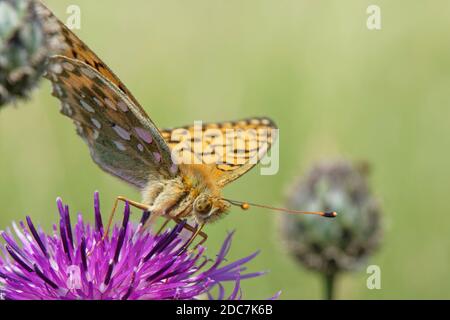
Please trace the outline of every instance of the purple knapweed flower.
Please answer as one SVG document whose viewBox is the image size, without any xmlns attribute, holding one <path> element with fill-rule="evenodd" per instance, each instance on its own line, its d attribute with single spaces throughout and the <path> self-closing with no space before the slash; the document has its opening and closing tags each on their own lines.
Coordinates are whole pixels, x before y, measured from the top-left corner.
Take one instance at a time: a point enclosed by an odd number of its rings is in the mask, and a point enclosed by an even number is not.
<svg viewBox="0 0 450 320">
<path fill-rule="evenodd" d="M 228 234 L 216 258 L 212 260 L 205 257 L 205 248 L 200 246 L 192 252 L 182 249 L 186 239 L 180 235 L 184 225 L 180 224 L 158 236 L 141 228 L 150 214 L 144 213 L 140 223 L 136 225 L 129 221 L 130 207 L 126 203 L 122 224 L 114 227 L 110 235 L 102 240 L 104 234 L 97 192 L 94 198 L 95 216 L 95 226 L 85 222 L 80 213 L 74 229 L 71 225 L 68 206 L 63 205 L 61 198 L 57 200 L 60 217 L 59 225 L 54 225 L 52 234 L 47 234 L 39 228 L 37 229 L 30 218 L 26 217 L 26 222 L 12 223 L 17 241 L 9 228 L 1 233 L 4 242 L 0 246 L 0 296 L 6 299 L 20 300 L 59 299 L 195 299 L 200 296 L 213 298 L 212 289 L 218 287 L 218 299 L 237 299 L 241 297 L 240 280 L 260 276 L 262 272 L 243 274 L 245 264 L 254 258 L 258 252 L 237 261 L 225 264 L 225 258 L 231 246 L 232 233 Z M 234 281 L 235 285 L 232 293 L 227 296 L 222 283 L 227 281 Z"/>
</svg>

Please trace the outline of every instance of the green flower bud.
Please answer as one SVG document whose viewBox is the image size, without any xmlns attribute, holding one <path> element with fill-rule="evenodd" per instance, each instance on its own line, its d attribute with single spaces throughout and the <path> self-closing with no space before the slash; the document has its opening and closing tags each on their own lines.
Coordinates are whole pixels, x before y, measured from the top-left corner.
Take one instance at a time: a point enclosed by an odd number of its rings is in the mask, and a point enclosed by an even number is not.
<svg viewBox="0 0 450 320">
<path fill-rule="evenodd" d="M 376 198 L 371 194 L 367 180 L 368 171 L 367 166 L 356 166 L 347 161 L 341 160 L 320 163 L 313 166 L 305 176 L 297 181 L 290 190 L 286 205 L 289 208 L 310 211 L 336 211 L 339 215 L 334 219 L 324 219 L 316 216 L 283 214 L 280 219 L 281 234 L 288 251 L 306 268 L 317 271 L 332 280 L 338 272 L 353 270 L 365 262 L 367 258 L 378 248 L 382 235 L 380 206 Z"/>
<path fill-rule="evenodd" d="M 59 29 L 54 18 L 42 17 L 42 10 L 34 0 L 0 0 L 0 107 L 21 98 L 26 98 L 31 90 L 36 87 L 45 69 L 46 58 L 52 53 L 57 51 L 59 47 L 58 34 Z"/>
</svg>

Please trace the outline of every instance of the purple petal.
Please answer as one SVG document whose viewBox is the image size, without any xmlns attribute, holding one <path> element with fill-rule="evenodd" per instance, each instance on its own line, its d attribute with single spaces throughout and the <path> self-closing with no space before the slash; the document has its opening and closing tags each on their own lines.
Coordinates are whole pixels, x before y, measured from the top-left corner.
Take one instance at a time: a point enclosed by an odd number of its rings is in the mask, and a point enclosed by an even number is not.
<svg viewBox="0 0 450 320">
<path fill-rule="evenodd" d="M 19 226 L 13 223 L 14 232 L 19 240 L 15 240 L 11 232 L 1 232 L 5 244 L 0 244 L 0 284 L 2 292 L 7 299 L 104 299 L 112 300 L 129 299 L 195 299 L 204 294 L 213 299 L 211 291 L 217 286 L 219 299 L 240 299 L 242 295 L 240 284 L 243 279 L 259 276 L 261 272 L 245 273 L 245 264 L 255 257 L 258 252 L 233 262 L 226 263 L 226 256 L 230 249 L 233 233 L 228 234 L 216 258 L 212 260 L 205 256 L 205 247 L 196 248 L 195 254 L 184 250 L 181 233 L 186 222 L 179 223 L 171 230 L 156 235 L 141 228 L 151 213 L 144 212 L 141 219 L 141 224 L 136 226 L 129 220 L 131 212 L 130 205 L 126 203 L 121 224 L 113 227 L 108 237 L 104 238 L 99 199 L 97 191 L 94 195 L 95 226 L 85 223 L 80 213 L 73 228 L 70 221 L 69 207 L 64 205 L 61 199 L 57 198 L 57 205 L 60 217 L 59 226 L 54 226 L 52 235 L 36 229 L 30 217 L 26 217 L 26 223 L 20 222 Z M 235 286 L 230 294 L 226 295 L 223 283 L 231 280 Z"/>
</svg>

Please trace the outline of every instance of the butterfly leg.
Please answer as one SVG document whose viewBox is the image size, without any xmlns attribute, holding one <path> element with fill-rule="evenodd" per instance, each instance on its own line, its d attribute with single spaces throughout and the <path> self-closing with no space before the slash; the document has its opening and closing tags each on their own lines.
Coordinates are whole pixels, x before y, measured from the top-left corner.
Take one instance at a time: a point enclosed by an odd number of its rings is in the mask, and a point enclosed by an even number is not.
<svg viewBox="0 0 450 320">
<path fill-rule="evenodd" d="M 118 206 L 119 201 L 127 202 L 132 206 L 145 211 L 148 212 L 148 206 L 145 205 L 134 201 L 122 196 L 118 196 L 115 201 L 113 207 L 112 211 L 109 217 L 107 226 L 106 231 L 103 235 L 101 241 L 96 244 L 92 250 L 87 253 L 87 256 L 90 256 L 93 252 L 95 248 L 96 247 L 105 240 L 109 233 L 114 216 Z"/>
<path fill-rule="evenodd" d="M 208 238 L 208 235 L 204 232 L 202 230 L 205 224 L 202 224 L 196 228 L 188 224 L 185 224 L 184 227 L 186 229 L 193 233 L 193 234 L 188 241 L 183 247 L 183 248 L 182 252 L 186 251 L 186 249 L 190 246 L 197 236 L 201 236 L 202 240 L 195 246 L 193 250 L 194 250 L 199 246 L 203 244 Z M 173 218 L 173 219 L 177 224 L 182 223 L 182 220 L 178 218 Z"/>
<path fill-rule="evenodd" d="M 164 230 L 167 225 L 171 220 L 170 218 L 165 217 L 166 219 L 166 221 L 165 221 L 157 232 L 156 235 L 158 235 Z"/>
<path fill-rule="evenodd" d="M 202 237 L 202 239 L 194 248 L 194 250 L 199 246 L 206 242 L 207 238 L 208 240 L 208 235 L 204 232 L 202 230 L 204 226 L 204 225 L 205 224 L 201 225 L 199 229 L 196 233 L 196 235 L 198 235 Z M 193 241 L 195 237 L 195 235 L 192 240 Z"/>
<path fill-rule="evenodd" d="M 106 231 L 103 236 L 102 241 L 108 236 L 112 223 L 114 216 L 118 206 L 119 201 L 127 202 L 132 206 L 144 211 L 149 211 L 149 207 L 147 205 L 134 201 L 122 196 L 118 196 L 115 201 L 113 207 L 112 211 L 109 217 Z"/>
</svg>

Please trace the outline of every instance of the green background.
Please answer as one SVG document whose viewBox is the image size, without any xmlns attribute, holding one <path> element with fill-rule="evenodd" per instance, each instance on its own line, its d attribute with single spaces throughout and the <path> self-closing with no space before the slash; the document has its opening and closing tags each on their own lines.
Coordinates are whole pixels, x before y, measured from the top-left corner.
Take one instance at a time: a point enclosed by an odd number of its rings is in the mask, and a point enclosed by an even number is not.
<svg viewBox="0 0 450 320">
<path fill-rule="evenodd" d="M 81 6 L 82 26 L 76 32 L 119 76 L 145 108 L 155 123 L 162 127 L 190 124 L 195 120 L 216 121 L 259 115 L 272 117 L 280 128 L 280 170 L 275 176 L 261 176 L 256 169 L 225 189 L 225 197 L 277 205 L 282 204 L 286 189 L 293 180 L 317 160 L 344 157 L 354 160 L 367 160 L 372 164 L 371 187 L 381 200 L 385 216 L 385 235 L 382 248 L 368 263 L 380 265 L 382 274 L 381 290 L 367 290 L 365 266 L 355 274 L 347 274 L 339 279 L 337 296 L 341 298 L 373 299 L 384 298 L 450 298 L 449 182 L 450 178 L 450 26 L 448 1 L 402 1 L 198 0 L 164 0 L 100 1 L 48 0 L 47 4 L 63 20 L 67 19 L 66 9 L 71 3 Z M 60 195 L 73 209 L 92 215 L 92 191 L 100 190 L 104 215 L 108 213 L 115 195 L 124 195 L 139 201 L 139 193 L 104 173 L 91 161 L 87 147 L 76 134 L 70 120 L 60 115 L 58 101 L 50 96 L 50 87 L 46 80 L 30 101 L 0 112 L 0 229 L 28 214 L 48 231 L 56 218 L 55 198 Z M 229 259 L 239 258 L 261 248 L 261 253 L 250 265 L 250 270 L 270 270 L 269 275 L 243 283 L 244 298 L 268 298 L 280 289 L 284 299 L 316 299 L 321 297 L 321 282 L 317 275 L 301 268 L 285 253 L 276 230 L 276 214 L 260 208 L 245 212 L 234 210 L 224 219 L 207 229 L 210 236 L 208 252 L 213 256 L 229 230 L 237 229 Z M 381 6 L 382 30 L 370 32 L 366 26 L 366 9 L 371 3 Z"/>
</svg>

